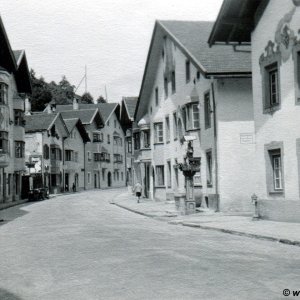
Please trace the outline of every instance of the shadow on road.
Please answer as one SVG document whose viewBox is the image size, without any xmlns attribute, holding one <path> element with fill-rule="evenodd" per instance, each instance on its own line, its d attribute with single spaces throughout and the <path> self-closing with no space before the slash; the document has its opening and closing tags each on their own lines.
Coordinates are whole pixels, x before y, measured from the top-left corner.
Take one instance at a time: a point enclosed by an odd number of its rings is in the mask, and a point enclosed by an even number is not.
<svg viewBox="0 0 300 300">
<path fill-rule="evenodd" d="M 22 209 L 28 206 L 35 204 L 39 202 L 27 202 L 25 203 L 11 207 L 1 210 L 0 211 L 0 217 L 1 223 L 0 221 L 0 226 L 12 221 L 29 213 L 29 211 Z M 2 300 L 1 296 L 0 299 L 1 300 Z"/>
<path fill-rule="evenodd" d="M 0 299 L 3 300 L 21 300 L 23 299 L 18 296 L 4 289 L 0 288 Z"/>
</svg>

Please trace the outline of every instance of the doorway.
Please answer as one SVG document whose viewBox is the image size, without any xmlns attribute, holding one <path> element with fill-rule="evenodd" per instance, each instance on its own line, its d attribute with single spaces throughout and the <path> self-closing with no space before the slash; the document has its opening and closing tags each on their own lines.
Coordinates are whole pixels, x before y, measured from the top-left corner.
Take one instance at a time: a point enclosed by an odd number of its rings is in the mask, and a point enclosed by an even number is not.
<svg viewBox="0 0 300 300">
<path fill-rule="evenodd" d="M 65 191 L 69 191 L 69 174 L 67 173 L 65 173 Z"/>
<path fill-rule="evenodd" d="M 108 187 L 111 187 L 111 172 L 108 172 L 107 179 Z"/>
<path fill-rule="evenodd" d="M 94 174 L 94 188 L 97 188 L 97 174 Z"/>
<path fill-rule="evenodd" d="M 150 186 L 150 164 L 146 163 L 148 164 L 145 164 L 145 174 L 144 183 L 145 191 L 144 189 L 145 197 L 148 198 L 149 198 Z"/>
</svg>

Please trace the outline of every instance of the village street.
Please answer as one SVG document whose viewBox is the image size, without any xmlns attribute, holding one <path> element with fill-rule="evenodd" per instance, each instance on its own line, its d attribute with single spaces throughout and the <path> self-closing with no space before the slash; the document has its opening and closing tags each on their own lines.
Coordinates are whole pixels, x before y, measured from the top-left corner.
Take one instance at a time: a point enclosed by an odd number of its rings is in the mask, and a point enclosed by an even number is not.
<svg viewBox="0 0 300 300">
<path fill-rule="evenodd" d="M 126 189 L 94 191 L 65 195 L 39 202 L 32 202 L 5 210 L 0 211 L 0 218 L 6 219 L 0 226 L 0 300 L 20 299 L 24 300 L 81 299 L 260 299 L 275 299 L 290 298 L 283 296 L 283 289 L 300 290 L 300 248 L 298 247 L 210 231 L 173 225 L 132 213 L 109 203 L 113 199 Z"/>
</svg>

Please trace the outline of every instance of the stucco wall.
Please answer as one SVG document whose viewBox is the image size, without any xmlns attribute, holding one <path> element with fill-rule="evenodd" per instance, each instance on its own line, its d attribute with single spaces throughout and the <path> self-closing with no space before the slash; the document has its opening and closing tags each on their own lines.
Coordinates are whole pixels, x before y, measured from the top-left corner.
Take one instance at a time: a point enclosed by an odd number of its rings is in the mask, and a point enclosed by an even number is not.
<svg viewBox="0 0 300 300">
<path fill-rule="evenodd" d="M 219 177 L 220 199 L 220 209 L 223 210 L 248 211 L 252 210 L 251 201 L 251 196 L 254 191 L 255 170 L 253 164 L 254 160 L 255 146 L 252 93 L 252 89 L 251 78 L 238 79 L 233 79 L 219 80 L 217 83 L 216 95 L 218 123 L 217 129 L 218 135 L 218 155 Z"/>
<path fill-rule="evenodd" d="M 274 199 L 278 198 L 295 201 L 299 201 L 299 179 L 297 167 L 296 140 L 299 136 L 299 131 L 295 129 L 300 127 L 300 122 L 299 116 L 300 112 L 300 106 L 295 104 L 295 94 L 294 61 L 291 53 L 287 61 L 282 61 L 279 68 L 280 78 L 280 86 L 281 108 L 272 114 L 263 114 L 262 90 L 263 91 L 261 70 L 259 63 L 259 58 L 264 52 L 269 41 L 275 42 L 275 33 L 282 18 L 294 8 L 293 1 L 272 0 L 269 3 L 260 21 L 252 35 L 252 58 L 253 80 L 253 90 L 256 144 L 256 192 L 259 197 L 265 199 Z M 285 188 L 284 193 L 280 196 L 273 194 L 268 194 L 267 189 L 266 177 L 271 175 L 266 173 L 266 157 L 264 151 L 266 145 L 275 142 L 283 143 L 284 152 L 284 156 L 282 157 L 284 169 L 284 184 Z M 298 32 L 300 25 L 300 7 L 297 7 L 294 12 L 291 21 L 287 23 L 299 40 L 299 36 Z"/>
</svg>

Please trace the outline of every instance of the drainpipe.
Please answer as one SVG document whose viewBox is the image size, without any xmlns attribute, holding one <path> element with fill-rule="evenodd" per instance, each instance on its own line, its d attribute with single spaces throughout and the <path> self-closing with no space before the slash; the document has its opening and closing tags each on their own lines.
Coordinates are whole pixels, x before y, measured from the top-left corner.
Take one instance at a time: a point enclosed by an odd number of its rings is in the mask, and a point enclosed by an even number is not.
<svg viewBox="0 0 300 300">
<path fill-rule="evenodd" d="M 86 190 L 86 143 L 84 143 L 84 190 Z"/>
<path fill-rule="evenodd" d="M 214 150 L 215 160 L 215 184 L 216 186 L 215 191 L 218 198 L 219 196 L 219 192 L 218 167 L 218 147 L 217 138 L 218 134 L 217 129 L 216 110 L 215 92 L 214 81 L 214 77 L 211 77 L 211 89 L 212 93 L 213 109 L 213 115 L 214 133 L 214 146 L 215 152 Z M 219 210 L 219 204 L 217 210 L 218 212 Z"/>
</svg>

